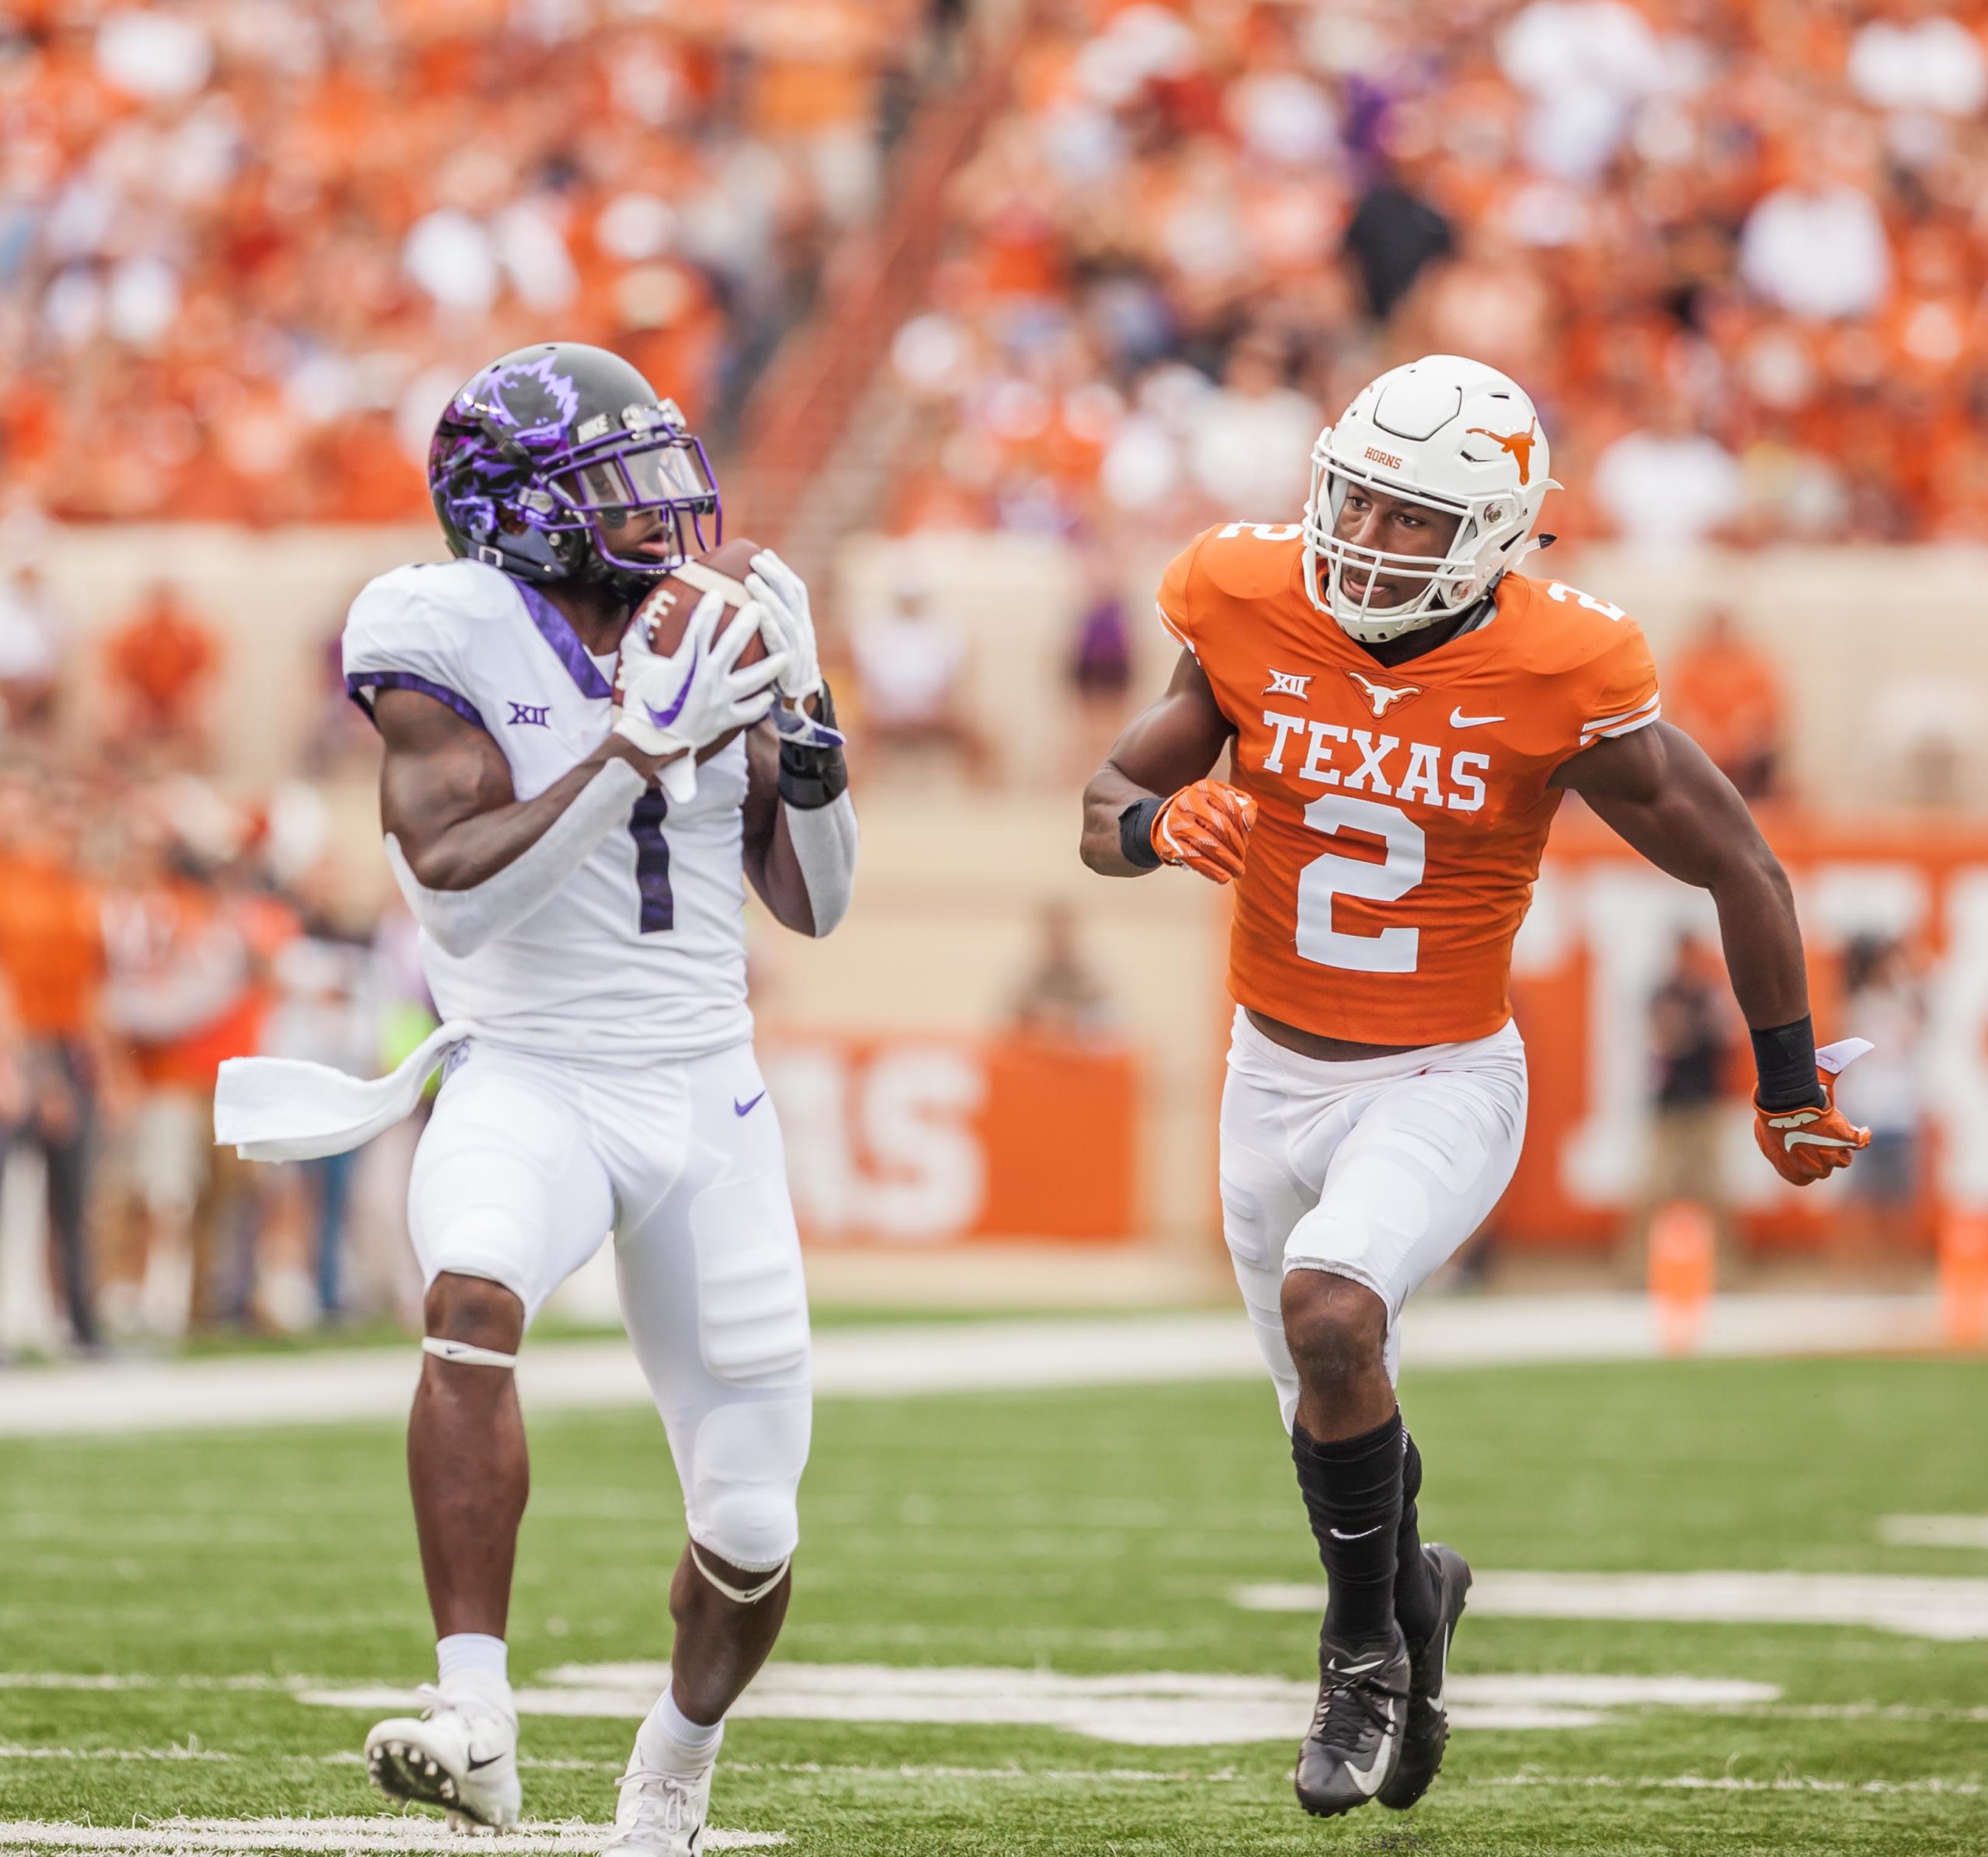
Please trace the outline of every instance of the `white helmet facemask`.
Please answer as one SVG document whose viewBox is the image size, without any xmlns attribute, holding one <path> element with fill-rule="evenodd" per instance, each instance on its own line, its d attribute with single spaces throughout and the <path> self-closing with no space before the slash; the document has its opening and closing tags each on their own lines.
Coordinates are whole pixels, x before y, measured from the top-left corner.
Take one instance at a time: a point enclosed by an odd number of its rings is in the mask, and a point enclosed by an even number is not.
<svg viewBox="0 0 1988 1857">
<path fill-rule="evenodd" d="M 1363 390 L 1338 423 L 1322 433 L 1312 451 L 1311 487 L 1303 521 L 1307 592 L 1313 603 L 1359 642 L 1380 643 L 1458 615 L 1476 603 L 1522 558 L 1547 489 L 1558 487 L 1546 474 L 1547 447 L 1530 399 L 1503 374 L 1460 357 L 1437 356 L 1392 370 Z M 1412 503 L 1456 524 L 1447 549 L 1433 556 L 1368 548 L 1335 534 L 1348 494 L 1355 489 Z M 1408 581 L 1416 590 L 1395 604 L 1378 604 L 1383 578 Z M 1348 569 L 1367 576 L 1366 592 L 1356 597 L 1344 586 Z"/>
</svg>

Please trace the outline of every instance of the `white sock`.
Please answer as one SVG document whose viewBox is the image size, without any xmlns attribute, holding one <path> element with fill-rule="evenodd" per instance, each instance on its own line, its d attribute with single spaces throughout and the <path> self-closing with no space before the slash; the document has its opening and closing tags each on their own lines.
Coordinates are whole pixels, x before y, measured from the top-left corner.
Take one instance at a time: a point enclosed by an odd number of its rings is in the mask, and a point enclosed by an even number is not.
<svg viewBox="0 0 1988 1857">
<path fill-rule="evenodd" d="M 436 1649 L 440 1686 L 444 1689 L 467 1686 L 509 1699 L 508 1647 L 504 1639 L 486 1634 L 472 1633 L 452 1634 L 438 1640 Z"/>
<path fill-rule="evenodd" d="M 638 1737 L 638 1749 L 645 1760 L 666 1772 L 699 1772 L 715 1758 L 725 1730 L 723 1720 L 709 1725 L 693 1722 L 676 1705 L 672 1688 L 667 1687 L 644 1722 Z"/>
</svg>

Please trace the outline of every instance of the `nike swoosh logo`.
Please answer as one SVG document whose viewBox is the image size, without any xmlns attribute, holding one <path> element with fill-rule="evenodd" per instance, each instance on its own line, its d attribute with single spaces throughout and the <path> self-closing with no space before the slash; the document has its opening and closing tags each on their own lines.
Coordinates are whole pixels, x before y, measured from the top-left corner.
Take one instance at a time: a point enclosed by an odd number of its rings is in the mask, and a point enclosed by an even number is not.
<svg viewBox="0 0 1988 1857">
<path fill-rule="evenodd" d="M 1790 1149 L 1802 1145 L 1838 1148 L 1854 1148 L 1857 1144 L 1854 1142 L 1841 1139 L 1792 1132 L 1784 1138 L 1785 1148 Z"/>
<path fill-rule="evenodd" d="M 1354 1767 L 1348 1762 L 1346 1771 L 1357 1789 L 1364 1795 L 1370 1796 L 1377 1790 L 1395 1733 L 1394 1702 L 1391 1699 L 1384 1704 L 1385 1718 L 1378 1747 L 1371 1764 L 1364 1770 Z"/>
<path fill-rule="evenodd" d="M 645 701 L 643 706 L 652 724 L 659 728 L 667 728 L 675 722 L 683 709 L 696 673 L 700 648 L 693 646 L 692 660 L 682 687 L 674 699 L 665 710 L 659 711 Z"/>
<path fill-rule="evenodd" d="M 733 1106 L 735 1115 L 742 1118 L 747 1115 L 763 1097 L 766 1093 L 763 1090 L 750 1099 L 742 1103 L 735 1098 Z"/>
<path fill-rule="evenodd" d="M 1357 1664 L 1333 1664 L 1329 1667 L 1333 1673 L 1343 1675 L 1356 1675 L 1379 1667 L 1383 1660 L 1378 1657 Z"/>
<path fill-rule="evenodd" d="M 467 1771 L 475 1772 L 491 1765 L 502 1759 L 504 1756 L 501 1753 L 496 1755 L 487 1757 L 481 1760 L 471 1759 L 467 1762 Z"/>
<path fill-rule="evenodd" d="M 1447 1670 L 1447 1657 L 1451 1635 L 1449 1627 L 1446 1624 L 1443 1628 L 1443 1643 L 1438 1665 L 1437 1684 L 1428 1700 L 1428 1706 L 1440 1716 L 1444 1713 L 1443 1691 L 1446 1682 Z"/>
<path fill-rule="evenodd" d="M 1341 1531 L 1334 1527 L 1329 1530 L 1333 1538 L 1344 1541 L 1352 1541 L 1367 1538 L 1379 1532 L 1384 1525 L 1376 1525 L 1366 1530 L 1350 1534 Z"/>
<path fill-rule="evenodd" d="M 1501 715 L 1465 716 L 1458 706 L 1453 708 L 1449 718 L 1450 725 L 1453 729 L 1463 729 L 1503 722 L 1506 718 Z"/>
</svg>

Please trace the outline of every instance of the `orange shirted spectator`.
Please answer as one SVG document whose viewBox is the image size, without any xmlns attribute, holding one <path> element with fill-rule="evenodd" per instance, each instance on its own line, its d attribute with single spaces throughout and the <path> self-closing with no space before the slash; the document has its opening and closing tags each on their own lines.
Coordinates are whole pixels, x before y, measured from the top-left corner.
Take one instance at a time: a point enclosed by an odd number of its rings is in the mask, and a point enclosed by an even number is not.
<svg viewBox="0 0 1988 1857">
<path fill-rule="evenodd" d="M 225 886 L 168 848 L 163 838 L 137 838 L 127 852 L 133 861 L 112 921 L 113 982 L 106 1000 L 108 1019 L 128 1047 L 142 1092 L 133 1140 L 136 1171 L 123 1222 L 133 1231 L 127 1268 L 142 1275 L 151 1247 L 183 1232 L 192 1250 L 191 1322 L 206 1327 L 240 1316 L 253 1281 L 253 1257 L 240 1254 L 255 1222 L 240 1215 L 261 1186 L 249 1164 L 210 1143 L 210 1101 L 221 1062 L 259 1051 L 269 999 L 266 975 L 273 951 L 296 932 L 296 920 L 284 906 L 259 894 Z"/>
<path fill-rule="evenodd" d="M 189 610 L 180 592 L 168 582 L 155 582 L 132 615 L 111 635 L 106 644 L 107 666 L 122 727 L 134 736 L 190 755 L 200 747 L 204 698 L 220 665 L 221 647 L 212 630 Z"/>
<path fill-rule="evenodd" d="M 10 784 L 0 819 L 0 980 L 8 993 L 19 1053 L 19 1120 L 5 1132 L 12 1142 L 36 1147 L 43 1155 L 51 1248 L 75 1341 L 85 1348 L 98 1344 L 95 1270 L 88 1219 L 89 1172 L 101 1067 L 97 1027 L 105 962 L 101 906 L 96 890 L 76 869 L 82 818 L 74 795 L 51 787 L 40 790 Z"/>
<path fill-rule="evenodd" d="M 1784 691 L 1771 659 L 1741 636 L 1730 613 L 1721 609 L 1711 613 L 1699 635 L 1664 672 L 1663 699 L 1666 716 L 1694 738 L 1746 798 L 1769 798 L 1777 789 L 1785 714 Z"/>
</svg>

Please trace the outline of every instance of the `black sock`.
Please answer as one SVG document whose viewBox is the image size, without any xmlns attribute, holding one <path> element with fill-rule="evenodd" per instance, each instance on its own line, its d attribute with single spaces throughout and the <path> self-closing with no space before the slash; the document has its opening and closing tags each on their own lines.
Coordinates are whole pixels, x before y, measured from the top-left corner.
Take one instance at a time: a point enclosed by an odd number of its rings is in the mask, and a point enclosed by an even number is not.
<svg viewBox="0 0 1988 1857">
<path fill-rule="evenodd" d="M 1422 1483 L 1421 1457 L 1411 1435 L 1404 1433 L 1402 1516 L 1397 1536 L 1397 1560 L 1394 1594 L 1395 1618 L 1411 1645 L 1425 1642 L 1439 1623 L 1438 1598 L 1435 1581 L 1422 1552 L 1416 1503 Z"/>
<path fill-rule="evenodd" d="M 1350 1439 L 1321 1444 L 1294 1423 L 1291 1448 L 1301 1490 L 1328 1577 L 1329 1594 L 1324 1628 L 1327 1635 L 1343 1642 L 1364 1642 L 1387 1636 L 1394 1625 L 1397 1547 L 1402 1508 L 1403 1430 L 1399 1410 L 1380 1427 Z"/>
</svg>

